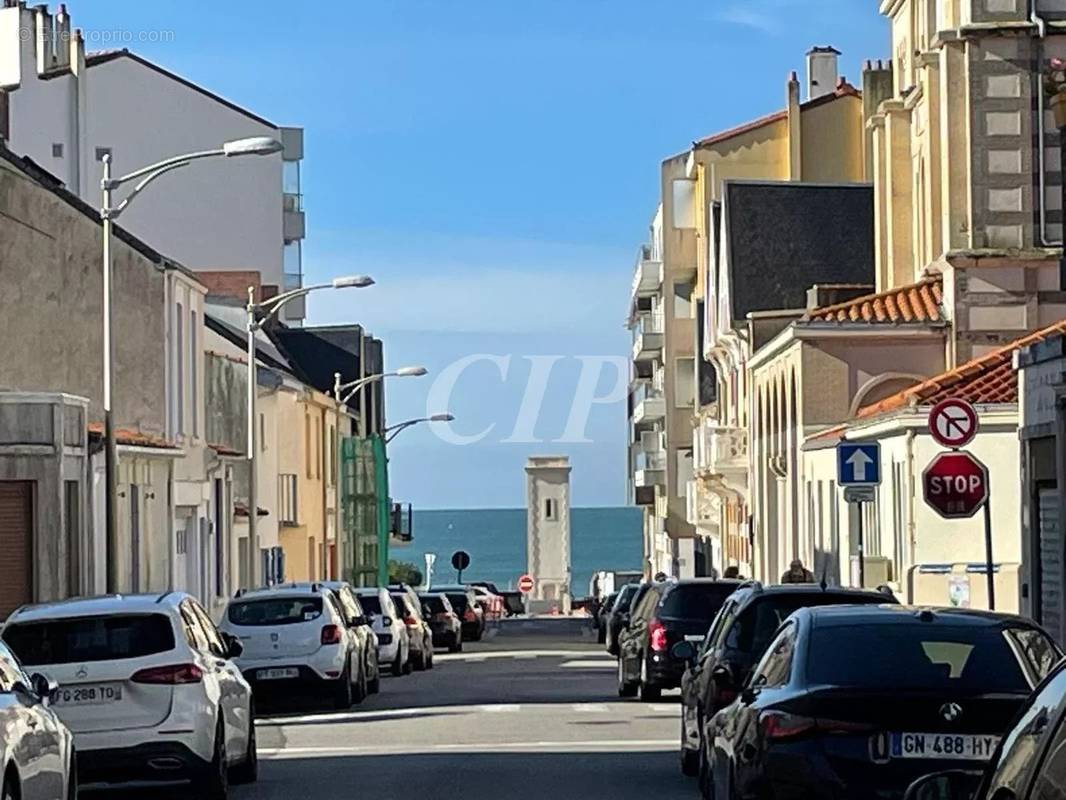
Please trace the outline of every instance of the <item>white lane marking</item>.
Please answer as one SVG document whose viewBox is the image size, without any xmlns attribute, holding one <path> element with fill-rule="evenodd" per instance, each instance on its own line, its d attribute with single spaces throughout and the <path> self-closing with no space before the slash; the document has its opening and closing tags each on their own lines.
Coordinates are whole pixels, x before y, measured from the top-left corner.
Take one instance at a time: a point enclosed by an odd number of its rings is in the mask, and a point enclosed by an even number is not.
<svg viewBox="0 0 1066 800">
<path fill-rule="evenodd" d="M 521 706 L 517 704 L 492 704 L 490 705 L 483 705 L 478 707 L 480 711 L 487 713 L 513 713 L 521 711 Z"/>
<path fill-rule="evenodd" d="M 259 753 L 260 758 L 276 760 L 353 755 L 382 755 L 423 754 L 429 752 L 477 753 L 506 751 L 515 752 L 601 752 L 665 750 L 677 749 L 677 742 L 673 739 L 659 740 L 612 740 L 503 742 L 494 741 L 482 743 L 381 745 L 332 747 L 292 747 L 281 749 L 260 748 Z"/>
<path fill-rule="evenodd" d="M 657 704 L 641 705 L 621 702 L 616 704 L 588 703 L 570 704 L 537 703 L 524 705 L 511 703 L 422 707 L 327 713 L 286 716 L 262 717 L 255 720 L 258 727 L 282 727 L 311 722 L 330 722 L 341 723 L 365 720 L 380 721 L 430 715 L 461 715 L 483 713 L 513 713 L 519 711 L 529 714 L 552 713 L 567 709 L 601 707 L 622 714 L 632 714 L 649 710 L 661 712 L 680 709 L 678 705 Z"/>
<path fill-rule="evenodd" d="M 589 703 L 579 703 L 571 705 L 572 710 L 579 713 L 603 713 L 609 711 L 609 707 L 605 704 Z"/>
<path fill-rule="evenodd" d="M 439 662 L 482 660 L 486 659 L 551 657 L 570 658 L 585 658 L 600 657 L 614 661 L 614 657 L 602 650 L 512 650 L 510 651 L 474 651 L 462 653 L 436 655 L 435 660 Z"/>
<path fill-rule="evenodd" d="M 574 661 L 566 661 L 561 664 L 561 668 L 568 669 L 588 669 L 609 670 L 614 671 L 616 667 L 615 663 L 598 660 L 576 660 Z"/>
<path fill-rule="evenodd" d="M 680 713 L 680 706 L 677 704 L 651 704 L 647 706 L 652 712 L 660 713 L 673 712 Z"/>
<path fill-rule="evenodd" d="M 535 654 L 525 653 L 519 653 L 513 657 L 517 660 L 536 660 L 539 656 Z"/>
</svg>

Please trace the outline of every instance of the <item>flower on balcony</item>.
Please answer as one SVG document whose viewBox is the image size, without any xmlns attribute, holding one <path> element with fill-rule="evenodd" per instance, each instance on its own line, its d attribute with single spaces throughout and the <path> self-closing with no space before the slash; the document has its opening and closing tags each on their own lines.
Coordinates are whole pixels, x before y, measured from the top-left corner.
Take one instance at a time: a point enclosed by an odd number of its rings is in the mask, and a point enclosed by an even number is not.
<svg viewBox="0 0 1066 800">
<path fill-rule="evenodd" d="M 1058 95 L 1066 86 L 1066 60 L 1056 57 L 1049 59 L 1047 68 L 1044 73 L 1044 88 L 1046 93 L 1050 96 Z"/>
</svg>

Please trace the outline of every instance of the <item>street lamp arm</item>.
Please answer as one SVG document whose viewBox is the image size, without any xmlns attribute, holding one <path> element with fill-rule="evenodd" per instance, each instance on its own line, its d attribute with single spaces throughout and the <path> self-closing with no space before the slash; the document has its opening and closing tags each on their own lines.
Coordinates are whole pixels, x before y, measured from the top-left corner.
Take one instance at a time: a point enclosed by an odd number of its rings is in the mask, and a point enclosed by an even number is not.
<svg viewBox="0 0 1066 800">
<path fill-rule="evenodd" d="M 104 213 L 109 215 L 110 219 L 115 219 L 120 216 L 133 200 L 153 181 L 157 178 L 171 171 L 185 167 L 191 162 L 186 160 L 170 163 L 157 169 L 146 176 L 115 209 L 104 209 Z"/>
<path fill-rule="evenodd" d="M 224 149 L 207 150 L 176 156 L 154 164 L 146 166 L 122 177 L 110 180 L 104 188 L 114 189 L 137 178 L 157 172 L 162 173 L 177 165 L 183 166 L 189 162 L 206 158 L 222 156 L 226 154 Z"/>
</svg>

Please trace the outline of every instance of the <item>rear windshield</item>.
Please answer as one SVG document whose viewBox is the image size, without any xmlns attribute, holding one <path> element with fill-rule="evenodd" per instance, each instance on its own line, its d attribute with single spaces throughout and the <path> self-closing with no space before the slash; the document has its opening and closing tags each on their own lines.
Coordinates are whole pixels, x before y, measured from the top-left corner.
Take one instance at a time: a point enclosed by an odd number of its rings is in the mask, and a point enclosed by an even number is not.
<svg viewBox="0 0 1066 800">
<path fill-rule="evenodd" d="M 698 620 L 710 623 L 721 608 L 725 601 L 735 590 L 736 586 L 731 584 L 692 584 L 690 585 L 679 585 L 668 591 L 660 603 L 659 614 L 664 617 Z"/>
<path fill-rule="evenodd" d="M 638 587 L 636 584 L 628 584 L 621 589 L 612 608 L 614 610 L 623 610 L 627 609 L 632 598 Z"/>
<path fill-rule="evenodd" d="M 773 639 L 782 622 L 800 608 L 834 605 L 860 605 L 883 604 L 888 599 L 880 596 L 842 596 L 820 592 L 794 593 L 767 596 L 758 600 L 741 614 L 729 634 L 726 645 L 752 655 L 756 659 L 760 658 Z"/>
<path fill-rule="evenodd" d="M 430 612 L 435 614 L 444 613 L 447 611 L 444 599 L 440 597 L 429 596 L 427 597 L 422 597 L 422 603 Z"/>
<path fill-rule="evenodd" d="M 376 595 L 364 595 L 359 597 L 360 602 L 365 612 L 369 615 L 379 615 L 382 613 L 381 609 L 380 598 Z"/>
<path fill-rule="evenodd" d="M 391 595 L 391 596 L 398 613 L 402 615 L 412 613 L 412 611 L 409 607 L 408 599 L 406 595 L 396 594 Z"/>
<path fill-rule="evenodd" d="M 268 626 L 294 624 L 312 621 L 321 617 L 323 609 L 322 597 L 275 597 L 271 598 L 232 602 L 227 611 L 229 621 L 236 626 Z"/>
<path fill-rule="evenodd" d="M 467 595 L 463 594 L 454 594 L 450 593 L 446 595 L 453 606 L 453 609 L 461 614 L 467 609 L 468 605 Z"/>
<path fill-rule="evenodd" d="M 93 662 L 137 658 L 174 650 L 175 644 L 173 628 L 169 617 L 159 614 L 145 614 L 74 618 L 12 625 L 4 633 L 2 637 L 24 666 L 54 665 L 78 662 Z"/>
<path fill-rule="evenodd" d="M 997 628 L 916 623 L 910 624 L 817 627 L 812 631 L 807 664 L 808 682 L 812 684 L 880 689 L 920 688 L 930 690 L 1028 693 L 1032 688 L 1013 649 L 1009 646 L 1003 631 Z"/>
</svg>

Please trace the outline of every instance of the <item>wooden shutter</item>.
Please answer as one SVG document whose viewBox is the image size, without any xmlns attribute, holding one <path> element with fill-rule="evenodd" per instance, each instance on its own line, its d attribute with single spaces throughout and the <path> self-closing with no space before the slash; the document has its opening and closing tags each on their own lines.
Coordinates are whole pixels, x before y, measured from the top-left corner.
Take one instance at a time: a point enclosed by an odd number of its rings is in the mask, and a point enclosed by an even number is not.
<svg viewBox="0 0 1066 800">
<path fill-rule="evenodd" d="M 32 601 L 31 553 L 33 520 L 32 509 L 33 485 L 29 482 L 0 482 L 0 619 L 4 618 L 12 611 L 22 605 Z"/>
</svg>

